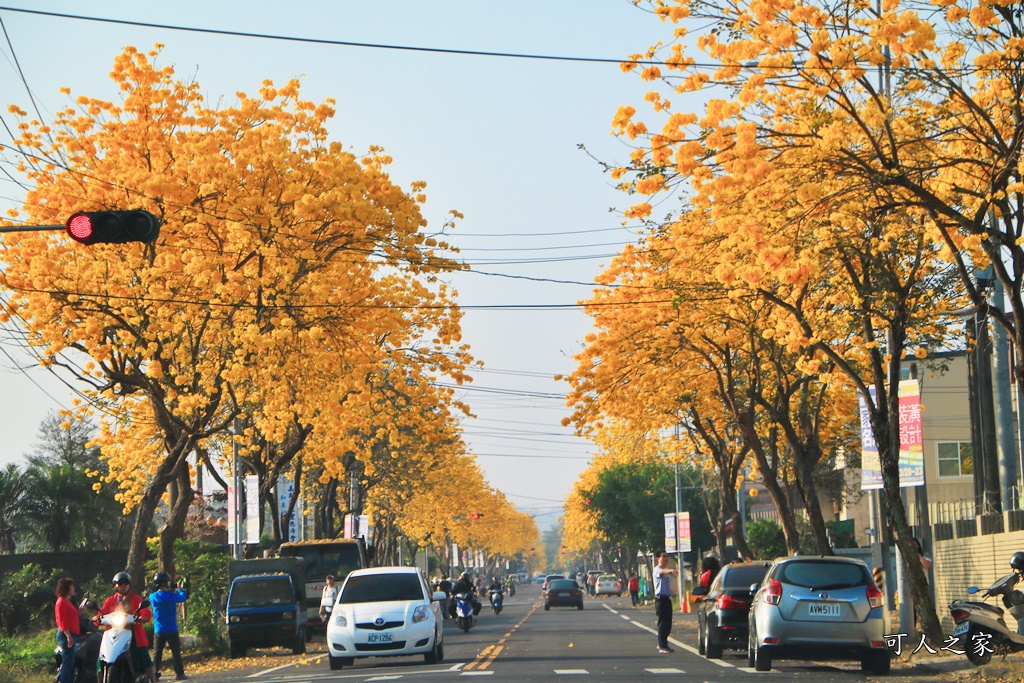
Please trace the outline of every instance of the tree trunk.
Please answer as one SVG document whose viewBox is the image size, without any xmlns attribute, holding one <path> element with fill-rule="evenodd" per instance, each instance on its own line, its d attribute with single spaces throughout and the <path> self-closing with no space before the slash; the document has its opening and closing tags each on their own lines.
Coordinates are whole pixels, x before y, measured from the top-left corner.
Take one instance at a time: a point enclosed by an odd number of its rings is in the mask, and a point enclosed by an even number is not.
<svg viewBox="0 0 1024 683">
<path fill-rule="evenodd" d="M 191 505 L 195 498 L 195 493 L 191 486 L 189 470 L 187 464 L 179 469 L 174 484 L 177 490 L 166 524 L 160 531 L 158 565 L 161 571 L 167 572 L 173 576 L 175 572 L 175 563 L 174 542 L 183 536 L 184 528 Z"/>
</svg>

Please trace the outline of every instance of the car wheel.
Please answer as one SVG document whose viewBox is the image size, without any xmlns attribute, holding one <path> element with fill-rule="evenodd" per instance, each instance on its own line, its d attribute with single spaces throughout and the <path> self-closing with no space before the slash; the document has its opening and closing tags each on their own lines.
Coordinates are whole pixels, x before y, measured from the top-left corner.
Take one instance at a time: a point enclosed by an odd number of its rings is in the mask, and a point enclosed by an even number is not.
<svg viewBox="0 0 1024 683">
<path fill-rule="evenodd" d="M 238 643 L 229 643 L 229 659 L 235 659 L 245 657 L 247 648 Z"/>
<path fill-rule="evenodd" d="M 550 609 L 550 605 L 546 604 L 544 606 L 544 610 L 547 611 L 551 610 Z"/>
<path fill-rule="evenodd" d="M 583 602 L 582 601 L 577 605 L 577 609 L 579 610 L 583 610 L 584 608 Z"/>
<path fill-rule="evenodd" d="M 710 636 L 710 628 L 706 632 L 705 654 L 708 659 L 721 659 L 723 652 L 723 645 L 712 643 Z"/>
<path fill-rule="evenodd" d="M 755 651 L 753 641 L 749 640 L 748 639 L 747 657 L 747 666 L 751 668 L 755 667 Z"/>
<path fill-rule="evenodd" d="M 761 646 L 756 648 L 755 655 L 754 668 L 758 671 L 770 671 L 772 666 L 772 658 L 770 649 L 766 646 Z"/>
<path fill-rule="evenodd" d="M 700 626 L 700 622 L 698 622 L 698 636 L 697 645 L 698 655 L 705 655 L 705 643 L 703 630 Z"/>
<path fill-rule="evenodd" d="M 435 634 L 434 645 L 430 651 L 424 654 L 424 660 L 426 664 L 437 664 L 443 658 L 443 651 L 439 655 L 440 649 L 440 642 Z"/>
<path fill-rule="evenodd" d="M 340 657 L 336 657 L 332 655 L 329 655 L 329 665 L 331 670 L 342 670 L 344 663 L 344 658 Z"/>
<path fill-rule="evenodd" d="M 864 655 L 861 661 L 861 668 L 863 673 L 880 676 L 887 676 L 890 672 L 891 662 L 888 650 L 884 651 L 873 651 Z"/>
</svg>

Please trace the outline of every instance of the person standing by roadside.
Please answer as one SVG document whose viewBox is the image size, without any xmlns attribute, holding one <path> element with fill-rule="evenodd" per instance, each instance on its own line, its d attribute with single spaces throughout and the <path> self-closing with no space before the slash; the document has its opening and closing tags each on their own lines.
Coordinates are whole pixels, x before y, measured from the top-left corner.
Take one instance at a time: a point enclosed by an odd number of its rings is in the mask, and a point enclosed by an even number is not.
<svg viewBox="0 0 1024 683">
<path fill-rule="evenodd" d="M 453 586 L 452 582 L 447 575 L 443 575 L 441 580 L 438 585 L 438 590 L 444 593 L 446 597 L 441 602 L 441 610 L 444 620 L 450 619 L 449 608 Z"/>
<path fill-rule="evenodd" d="M 177 680 L 187 680 L 183 667 L 180 638 L 177 620 L 177 605 L 187 600 L 187 592 L 182 587 L 174 588 L 170 574 L 161 571 L 153 577 L 156 590 L 149 597 L 154 614 L 154 624 L 155 646 L 154 668 L 159 676 L 163 652 L 165 644 L 170 648 Z"/>
<path fill-rule="evenodd" d="M 635 573 L 631 573 L 627 583 L 627 587 L 631 598 L 632 606 L 636 607 L 639 601 L 639 591 L 640 585 L 639 580 Z"/>
<path fill-rule="evenodd" d="M 326 575 L 326 584 L 323 590 L 319 610 L 319 618 L 326 623 L 329 619 L 330 615 L 337 600 L 340 587 L 336 583 L 334 575 Z"/>
<path fill-rule="evenodd" d="M 75 594 L 75 587 L 73 578 L 60 578 L 57 584 L 56 591 L 55 617 L 58 630 L 56 638 L 57 644 L 61 650 L 61 664 L 59 676 L 59 683 L 72 683 L 74 679 L 76 642 L 80 633 L 79 611 L 71 600 Z"/>
<path fill-rule="evenodd" d="M 672 577 L 678 575 L 678 570 L 668 567 L 670 556 L 665 552 L 659 552 L 657 556 L 657 564 L 654 568 L 653 575 L 655 602 L 655 611 L 657 619 L 658 653 L 671 653 L 675 651 L 668 644 L 668 640 L 672 627 L 673 609 L 672 598 L 673 594 L 672 585 Z"/>
</svg>

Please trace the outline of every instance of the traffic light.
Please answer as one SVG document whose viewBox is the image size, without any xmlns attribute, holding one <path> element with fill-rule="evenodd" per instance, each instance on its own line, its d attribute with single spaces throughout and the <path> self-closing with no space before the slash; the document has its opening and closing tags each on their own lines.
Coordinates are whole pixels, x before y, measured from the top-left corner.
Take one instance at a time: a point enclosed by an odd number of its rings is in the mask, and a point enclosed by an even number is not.
<svg viewBox="0 0 1024 683">
<path fill-rule="evenodd" d="M 102 243 L 154 242 L 159 234 L 160 222 L 158 218 L 149 212 L 140 210 L 120 211 L 77 212 L 68 219 L 65 225 L 66 231 L 71 238 L 80 243 L 87 245 Z"/>
</svg>

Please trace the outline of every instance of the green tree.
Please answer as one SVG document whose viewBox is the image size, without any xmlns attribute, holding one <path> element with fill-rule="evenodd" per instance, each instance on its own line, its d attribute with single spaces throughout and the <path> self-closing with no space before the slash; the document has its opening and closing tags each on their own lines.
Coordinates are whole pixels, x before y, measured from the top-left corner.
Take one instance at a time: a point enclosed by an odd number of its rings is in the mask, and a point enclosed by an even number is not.
<svg viewBox="0 0 1024 683">
<path fill-rule="evenodd" d="M 25 519 L 25 510 L 27 490 L 21 469 L 15 463 L 9 463 L 0 473 L 0 553 L 9 554 L 16 552 L 17 541 Z"/>
<path fill-rule="evenodd" d="M 675 511 L 675 485 L 673 469 L 664 462 L 650 461 L 646 462 L 618 464 L 600 472 L 596 487 L 582 494 L 590 501 L 588 506 L 595 511 L 597 530 L 605 537 L 627 548 L 653 552 L 664 547 L 664 514 Z M 692 542 L 694 547 L 709 547 L 715 543 L 698 491 L 683 491 L 683 509 L 690 511 Z"/>
<path fill-rule="evenodd" d="M 760 518 L 750 521 L 746 526 L 746 539 L 748 545 L 758 559 L 770 560 L 787 554 L 787 546 L 785 536 L 780 525 L 768 519 Z"/>
</svg>

